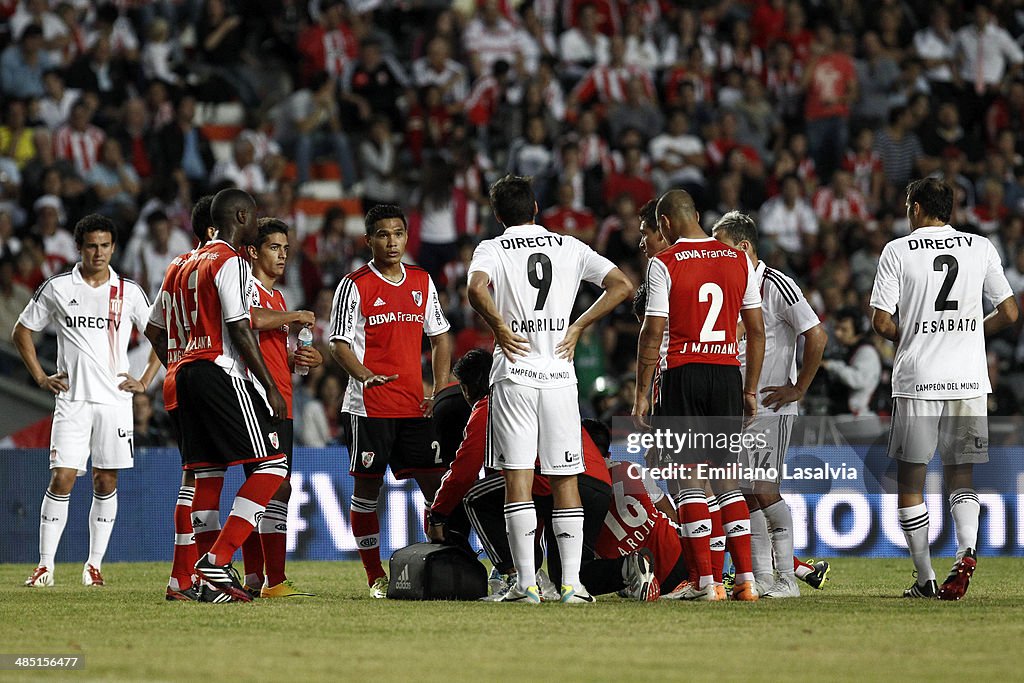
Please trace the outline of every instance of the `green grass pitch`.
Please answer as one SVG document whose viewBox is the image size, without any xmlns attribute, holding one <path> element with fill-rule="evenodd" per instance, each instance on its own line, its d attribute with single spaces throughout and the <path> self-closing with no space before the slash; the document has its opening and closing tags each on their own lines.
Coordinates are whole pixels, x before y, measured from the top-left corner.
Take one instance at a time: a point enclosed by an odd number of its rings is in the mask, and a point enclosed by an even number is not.
<svg viewBox="0 0 1024 683">
<path fill-rule="evenodd" d="M 755 603 L 641 604 L 604 596 L 597 605 L 503 605 L 472 603 L 374 601 L 369 598 L 358 563 L 295 562 L 288 573 L 302 587 L 315 591 L 319 597 L 227 605 L 168 603 L 161 594 L 169 566 L 161 563 L 106 564 L 107 588 L 91 589 L 80 586 L 81 565 L 59 564 L 53 589 L 27 589 L 19 586 L 32 569 L 26 565 L 0 565 L 0 653 L 34 655 L 82 654 L 87 668 L 76 672 L 0 672 L 0 680 L 11 680 L 308 681 L 571 681 L 736 680 L 753 681 L 922 680 L 1019 680 L 1024 662 L 1024 576 L 1019 558 L 982 559 L 968 596 L 958 604 L 897 598 L 910 583 L 910 560 L 836 559 L 827 589 L 815 592 L 804 585 L 802 599 Z M 942 580 L 948 561 L 935 559 Z"/>
</svg>

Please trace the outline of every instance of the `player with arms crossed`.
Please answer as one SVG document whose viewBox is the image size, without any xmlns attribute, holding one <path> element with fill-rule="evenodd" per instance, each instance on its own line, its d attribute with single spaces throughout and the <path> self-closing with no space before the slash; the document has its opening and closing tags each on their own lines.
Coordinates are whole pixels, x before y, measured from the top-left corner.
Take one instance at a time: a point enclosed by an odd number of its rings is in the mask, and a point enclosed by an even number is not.
<svg viewBox="0 0 1024 683">
<path fill-rule="evenodd" d="M 350 509 L 352 528 L 373 598 L 386 598 L 388 580 L 380 561 L 377 499 L 388 466 L 397 479 L 415 478 L 429 509 L 445 468 L 431 420 L 434 396 L 424 397 L 421 363 L 423 333 L 429 337 L 432 353 L 433 387 L 438 391 L 447 385 L 451 360 L 450 326 L 443 313 L 433 281 L 423 268 L 402 264 L 408 239 L 407 221 L 401 209 L 393 205 L 377 205 L 365 216 L 366 240 L 372 252 L 371 262 L 343 278 L 335 293 L 330 326 L 331 354 L 350 376 L 342 408 L 350 456 L 350 474 L 356 479 Z"/>
<path fill-rule="evenodd" d="M 897 344 L 892 376 L 893 410 L 888 455 L 897 460 L 898 515 L 917 573 L 917 581 L 904 592 L 904 597 L 957 600 L 964 596 L 975 568 L 980 506 L 973 484 L 973 465 L 988 462 L 987 395 L 991 390 L 987 369 L 985 338 L 1018 320 L 1018 307 L 994 246 L 986 237 L 959 232 L 948 225 L 953 205 L 953 188 L 938 179 L 928 178 L 912 182 L 907 188 L 906 207 L 912 233 L 886 244 L 880 257 L 871 298 L 872 324 L 877 333 Z M 937 587 L 929 553 L 929 515 L 923 496 L 927 464 L 939 449 L 958 543 L 955 565 L 941 587 Z M 983 314 L 984 299 L 996 309 L 988 315 Z"/>
<path fill-rule="evenodd" d="M 73 235 L 82 260 L 71 270 L 43 281 L 15 324 L 12 340 L 37 386 L 56 394 L 50 444 L 51 479 L 40 510 L 40 562 L 24 586 L 40 587 L 53 586 L 54 557 L 68 517 L 69 498 L 77 476 L 84 476 L 91 455 L 92 459 L 93 500 L 89 517 L 90 541 L 89 557 L 83 569 L 82 580 L 85 586 L 105 586 L 101 568 L 117 513 L 117 470 L 134 467 L 132 394 L 143 392 L 160 368 L 153 355 L 140 381 L 130 377 L 127 353 L 132 324 L 141 331 L 148 316 L 149 302 L 140 285 L 117 274 L 109 265 L 115 249 L 116 227 L 110 219 L 93 213 L 78 221 Z M 57 373 L 48 377 L 38 361 L 31 333 L 45 329 L 51 322 L 57 331 L 58 348 Z"/>
<path fill-rule="evenodd" d="M 184 463 L 184 459 L 175 379 L 178 365 L 188 342 L 186 326 L 181 316 L 180 303 L 174 300 L 177 276 L 181 268 L 197 249 L 175 256 L 167 267 L 158 297 L 153 304 L 145 333 L 158 357 L 167 370 L 162 388 L 165 409 L 169 417 L 172 430 Z M 198 601 L 201 594 L 198 586 L 193 585 L 194 565 L 198 559 L 192 517 L 193 499 L 195 495 L 195 472 L 184 469 L 174 512 L 174 545 L 171 574 L 165 596 L 167 600 Z M 215 232 L 210 215 L 213 196 L 207 195 L 200 198 L 194 206 L 191 215 L 192 230 L 201 248 L 212 239 Z"/>
<path fill-rule="evenodd" d="M 238 491 L 226 522 L 207 551 L 196 533 L 199 556 L 195 571 L 217 591 L 237 601 L 252 601 L 231 563 L 232 555 L 250 534 L 287 473 L 287 463 L 271 421 L 284 419 L 288 409 L 267 368 L 250 325 L 253 280 L 242 247 L 257 237 L 256 204 L 246 192 L 230 188 L 215 195 L 210 211 L 218 236 L 190 258 L 178 274 L 175 296 L 182 304 L 182 317 L 187 326 L 189 340 L 176 376 L 185 467 L 197 471 L 195 501 L 218 498 L 227 466 L 254 463 L 254 470 Z M 262 384 L 267 400 L 253 387 L 249 372 Z"/>
<path fill-rule="evenodd" d="M 261 352 L 279 390 L 286 401 L 287 415 L 276 427 L 279 443 L 287 458 L 289 475 L 284 480 L 268 504 L 255 533 L 251 534 L 242 547 L 247 589 L 263 598 L 310 596 L 314 594 L 300 591 L 287 578 L 285 572 L 288 508 L 291 491 L 290 478 L 293 450 L 292 387 L 292 371 L 297 366 L 316 367 L 322 363 L 322 355 L 312 346 L 298 348 L 293 354 L 289 353 L 288 340 L 290 327 L 311 325 L 315 322 L 313 313 L 308 311 L 289 312 L 283 294 L 275 288 L 276 282 L 284 275 L 289 251 L 288 225 L 276 218 L 259 218 L 258 235 L 254 244 L 248 247 L 255 283 L 251 304 L 252 326 L 257 331 Z M 251 473 L 252 465 L 245 465 L 247 475 Z"/>
<path fill-rule="evenodd" d="M 492 367 L 487 467 L 502 470 L 506 484 L 506 526 L 518 582 L 505 594 L 504 602 L 540 603 L 534 564 L 534 536 L 538 524 L 532 496 L 535 463 L 539 459 L 541 473 L 549 476 L 553 497 L 552 524 L 562 564 L 561 599 L 565 603 L 594 602 L 578 578 L 583 548 L 584 515 L 576 476 L 584 471 L 576 374 L 572 362 L 576 343 L 584 329 L 606 315 L 634 291 L 631 282 L 615 265 L 572 236 L 557 235 L 534 223 L 538 207 L 528 178 L 506 176 L 490 187 L 490 200 L 495 217 L 506 229 L 500 237 L 483 241 L 476 249 L 469 270 L 468 296 L 472 306 L 492 329 L 497 346 Z M 584 280 L 603 287 L 605 291 L 574 323 L 569 320 L 579 287 Z"/>
<path fill-rule="evenodd" d="M 749 482 L 750 492 L 745 496 L 750 509 L 752 562 L 758 594 L 770 598 L 800 597 L 794 571 L 792 513 L 780 494 L 782 468 L 798 407 L 797 402 L 804 396 L 820 365 L 827 338 L 827 334 L 796 282 L 757 258 L 758 230 L 752 218 L 738 211 L 729 211 L 712 228 L 713 238 L 747 255 L 754 267 L 762 298 L 762 310 L 765 328 L 764 362 L 758 386 L 758 395 L 767 411 L 761 411 L 745 429 L 749 434 L 765 434 L 765 449 L 748 451 L 747 466 L 777 473 L 774 478 Z M 797 342 L 801 335 L 804 339 L 804 348 L 799 376 L 796 367 Z M 745 343 L 741 341 L 741 372 L 746 372 Z M 775 581 L 772 555 L 779 577 Z M 801 563 L 802 572 L 809 566 Z"/>
<path fill-rule="evenodd" d="M 759 289 L 753 266 L 745 255 L 704 234 L 691 196 L 683 190 L 671 190 L 659 200 L 656 214 L 663 234 L 674 244 L 650 259 L 647 272 L 648 305 L 638 344 L 638 378 L 632 415 L 643 425 L 650 410 L 649 392 L 656 367 L 663 365 L 657 415 L 717 418 L 723 430 L 739 432 L 741 414 L 751 417 L 757 413 L 757 388 L 764 354 L 764 327 Z M 704 481 L 693 479 L 680 491 L 681 523 L 686 530 L 687 546 L 694 554 L 698 584 L 689 588 L 683 599 L 716 600 L 725 597 L 715 587 L 711 558 L 709 514 Z M 710 482 L 721 512 L 727 547 L 738 570 L 732 598 L 743 600 L 757 600 L 750 551 L 749 510 L 735 480 L 725 479 Z M 740 317 L 747 332 L 747 376 L 740 378 L 736 323 Z M 665 327 L 669 330 L 668 350 L 662 351 Z M 722 453 L 711 453 L 713 461 L 725 457 Z M 699 513 L 696 519 L 690 516 L 691 508 Z"/>
</svg>

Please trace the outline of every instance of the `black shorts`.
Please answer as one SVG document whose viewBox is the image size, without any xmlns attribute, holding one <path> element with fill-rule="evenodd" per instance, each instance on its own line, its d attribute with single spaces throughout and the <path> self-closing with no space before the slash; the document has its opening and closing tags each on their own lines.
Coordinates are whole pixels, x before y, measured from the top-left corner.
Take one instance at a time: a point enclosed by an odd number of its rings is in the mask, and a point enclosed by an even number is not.
<svg viewBox="0 0 1024 683">
<path fill-rule="evenodd" d="M 440 445 L 435 435 L 433 421 L 429 418 L 384 418 L 359 416 L 351 413 L 342 413 L 342 422 L 350 455 L 350 474 L 355 477 L 380 478 L 384 476 L 389 465 L 396 479 L 408 479 L 424 473 L 441 472 L 445 470 L 440 450 Z"/>
<path fill-rule="evenodd" d="M 183 468 L 185 464 L 184 455 L 184 448 L 182 438 L 179 410 L 178 407 L 167 411 L 171 433 L 178 447 Z"/>
<path fill-rule="evenodd" d="M 221 467 L 265 460 L 280 457 L 283 453 L 277 424 L 273 424 L 266 404 L 251 382 L 229 376 L 223 369 L 208 361 L 195 361 L 179 366 L 177 385 L 184 468 Z"/>
<path fill-rule="evenodd" d="M 286 457 L 289 478 L 292 470 L 293 451 L 294 441 L 294 428 L 293 419 L 289 418 L 282 421 L 272 426 L 276 429 L 277 438 L 280 448 Z M 245 463 L 243 467 L 246 477 L 250 476 L 258 463 Z"/>
<path fill-rule="evenodd" d="M 662 371 L 659 398 L 653 427 L 670 429 L 678 433 L 691 432 L 714 435 L 716 443 L 720 443 L 720 436 L 734 443 L 742 431 L 743 399 L 742 378 L 738 366 L 692 363 Z M 674 456 L 662 453 L 662 464 L 671 461 L 684 464 L 700 462 L 723 463 L 737 458 L 734 452 L 720 448 L 686 448 Z"/>
</svg>

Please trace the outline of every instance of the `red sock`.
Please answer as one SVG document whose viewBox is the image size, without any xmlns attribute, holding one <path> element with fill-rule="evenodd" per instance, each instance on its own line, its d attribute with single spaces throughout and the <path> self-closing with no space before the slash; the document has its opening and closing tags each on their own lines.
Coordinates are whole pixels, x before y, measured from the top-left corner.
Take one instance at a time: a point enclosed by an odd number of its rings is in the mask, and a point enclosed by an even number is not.
<svg viewBox="0 0 1024 683">
<path fill-rule="evenodd" d="M 795 555 L 793 559 L 794 565 L 794 572 L 798 578 L 802 578 L 814 572 L 814 568 L 811 564 L 801 561 Z"/>
<path fill-rule="evenodd" d="M 692 558 L 692 566 L 690 580 L 702 588 L 701 582 L 702 577 L 706 581 L 713 576 L 711 560 L 710 541 L 712 530 L 710 514 L 703 489 L 685 489 L 677 494 L 676 500 L 678 507 L 681 525 L 685 534 L 683 539 L 688 557 Z"/>
<path fill-rule="evenodd" d="M 194 533 L 197 558 L 205 556 L 213 545 L 221 529 L 219 513 L 221 491 L 223 486 L 224 470 L 210 470 L 196 473 L 196 485 L 192 508 L 192 522 Z"/>
<path fill-rule="evenodd" d="M 719 495 L 718 499 L 727 540 L 727 547 L 736 568 L 736 584 L 754 580 L 751 551 L 749 509 L 742 494 L 737 488 Z"/>
<path fill-rule="evenodd" d="M 256 470 L 242 485 L 239 490 L 226 523 L 210 551 L 211 559 L 215 564 L 223 565 L 230 562 L 234 553 L 252 532 L 257 516 L 265 510 L 266 505 L 277 490 L 287 473 L 285 458 L 281 458 L 261 463 Z"/>
<path fill-rule="evenodd" d="M 716 497 L 712 495 L 706 498 L 708 506 L 711 522 L 710 552 L 713 578 L 716 583 L 721 583 L 723 579 L 724 564 L 726 548 L 726 539 L 723 524 L 721 511 Z"/>
<path fill-rule="evenodd" d="M 257 588 L 256 581 L 261 585 L 264 574 L 264 556 L 260 534 L 254 529 L 252 533 L 246 538 L 241 547 L 246 584 Z M 251 576 L 254 583 L 248 583 Z"/>
<path fill-rule="evenodd" d="M 192 523 L 192 509 L 195 487 L 182 485 L 180 488 L 174 514 L 175 542 L 173 554 L 171 577 L 177 583 L 177 590 L 185 590 L 191 586 L 194 567 L 198 558 Z"/>
<path fill-rule="evenodd" d="M 275 500 L 271 500 L 268 504 L 264 515 L 259 524 L 259 536 L 261 540 L 266 569 L 267 586 L 275 586 L 286 580 L 285 569 L 285 562 L 287 547 L 287 524 L 288 506 L 286 502 Z"/>
<path fill-rule="evenodd" d="M 372 585 L 377 578 L 385 575 L 380 559 L 379 546 L 379 521 L 377 515 L 377 501 L 352 496 L 350 507 L 350 520 L 358 551 L 368 579 L 368 585 Z"/>
</svg>

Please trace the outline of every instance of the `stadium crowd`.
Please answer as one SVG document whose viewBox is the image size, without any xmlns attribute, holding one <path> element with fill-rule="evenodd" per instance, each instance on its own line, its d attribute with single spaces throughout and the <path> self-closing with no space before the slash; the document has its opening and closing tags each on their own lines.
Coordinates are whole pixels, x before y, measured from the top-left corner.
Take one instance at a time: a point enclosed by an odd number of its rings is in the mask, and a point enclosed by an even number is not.
<svg viewBox="0 0 1024 683">
<path fill-rule="evenodd" d="M 886 413 L 893 346 L 869 332 L 867 302 L 882 246 L 910 230 L 902 203 L 907 181 L 930 174 L 950 181 L 957 191 L 953 225 L 993 240 L 1017 296 L 1024 292 L 1024 14 L 1008 1 L 882 0 L 870 9 L 855 0 L 705 0 L 701 2 L 590 0 L 310 0 L 128 0 L 98 4 L 84 0 L 0 0 L 0 327 L 9 331 L 37 285 L 78 260 L 69 228 L 90 211 L 108 215 L 120 228 L 117 269 L 154 295 L 169 259 L 191 247 L 190 208 L 197 197 L 234 185 L 256 196 L 262 215 L 279 217 L 294 229 L 284 292 L 289 305 L 317 313 L 316 344 L 323 345 L 334 290 L 341 277 L 367 261 L 360 213 L 378 203 L 401 203 L 410 216 L 410 253 L 436 280 L 455 340 L 454 359 L 494 341 L 467 301 L 466 273 L 476 242 L 500 230 L 487 205 L 487 186 L 506 172 L 534 177 L 544 227 L 577 236 L 614 261 L 636 283 L 644 278 L 637 214 L 641 205 L 670 188 L 684 188 L 696 198 L 706 230 L 724 212 L 737 208 L 756 217 L 762 234 L 761 259 L 794 276 L 831 333 L 825 366 L 804 403 L 809 414 Z M 579 343 L 575 360 L 585 414 L 604 418 L 629 414 L 639 324 L 626 304 Z M 296 439 L 310 446 L 337 442 L 344 375 L 336 363 L 311 370 L 296 393 Z M 1014 380 L 1024 358 L 1014 329 L 990 343 L 991 415 L 1019 415 L 1024 383 Z M 136 398 L 136 435 L 152 445 L 167 441 L 157 394 Z M 582 292 L 581 311 L 594 293 Z"/>
</svg>

